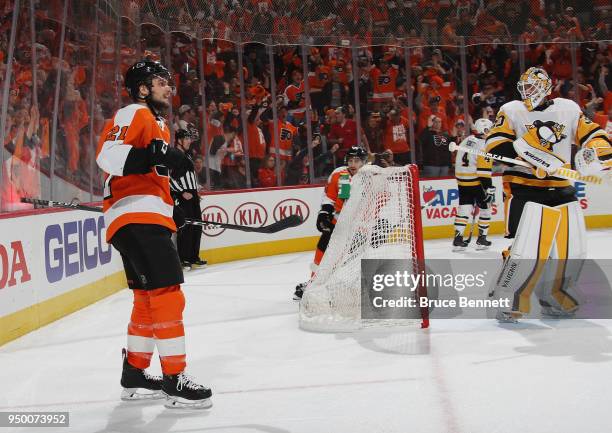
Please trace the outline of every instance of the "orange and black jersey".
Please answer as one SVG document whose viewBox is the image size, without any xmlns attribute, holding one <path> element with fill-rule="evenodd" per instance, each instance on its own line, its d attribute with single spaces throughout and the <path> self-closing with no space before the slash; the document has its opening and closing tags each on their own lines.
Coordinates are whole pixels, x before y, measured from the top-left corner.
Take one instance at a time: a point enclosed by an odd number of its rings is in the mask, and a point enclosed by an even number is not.
<svg viewBox="0 0 612 433">
<path fill-rule="evenodd" d="M 494 125 L 486 139 L 486 152 L 514 159 L 519 157 L 513 146 L 514 141 L 521 137 L 565 161 L 564 167 L 571 168 L 572 144 L 576 144 L 580 147 L 594 147 L 602 161 L 612 158 L 612 149 L 606 132 L 583 115 L 578 105 L 571 100 L 560 98 L 556 98 L 532 111 L 527 110 L 522 101 L 513 101 L 501 106 Z M 539 188 L 560 188 L 570 186 L 570 181 L 553 176 L 538 178 L 531 168 L 509 165 L 504 169 L 502 181 L 525 186 Z M 478 157 L 477 164 L 477 174 L 484 188 L 491 186 L 491 170 L 493 162 L 490 158 Z"/>
<path fill-rule="evenodd" d="M 106 174 L 103 207 L 107 229 L 106 238 L 109 242 L 118 229 L 128 224 L 154 224 L 164 226 L 175 232 L 176 228 L 172 218 L 173 210 L 173 201 L 170 193 L 169 178 L 169 170 L 164 166 L 150 167 L 147 148 L 153 139 L 159 139 L 169 143 L 170 133 L 164 119 L 155 117 L 148 107 L 140 104 L 131 104 L 117 111 L 113 118 L 106 124 L 99 141 L 96 158 L 97 164 Z"/>
</svg>

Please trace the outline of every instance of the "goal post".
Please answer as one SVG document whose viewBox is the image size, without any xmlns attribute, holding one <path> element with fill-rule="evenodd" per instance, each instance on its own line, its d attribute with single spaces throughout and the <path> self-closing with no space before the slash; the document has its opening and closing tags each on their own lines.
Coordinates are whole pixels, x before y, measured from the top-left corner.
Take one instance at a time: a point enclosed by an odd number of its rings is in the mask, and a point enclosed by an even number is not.
<svg viewBox="0 0 612 433">
<path fill-rule="evenodd" d="M 299 323 L 302 329 L 320 332 L 349 332 L 366 327 L 407 325 L 426 328 L 429 324 L 427 308 L 414 308 L 410 318 L 387 318 L 375 319 L 362 317 L 362 283 L 361 260 L 366 259 L 399 259 L 408 262 L 408 271 L 416 274 L 424 272 L 424 255 L 418 170 L 415 164 L 405 166 L 384 168 L 366 164 L 352 179 L 350 197 L 342 209 L 324 256 L 314 276 L 306 287 L 300 304 Z M 426 286 L 420 286 L 410 294 L 416 299 L 427 296 Z"/>
</svg>

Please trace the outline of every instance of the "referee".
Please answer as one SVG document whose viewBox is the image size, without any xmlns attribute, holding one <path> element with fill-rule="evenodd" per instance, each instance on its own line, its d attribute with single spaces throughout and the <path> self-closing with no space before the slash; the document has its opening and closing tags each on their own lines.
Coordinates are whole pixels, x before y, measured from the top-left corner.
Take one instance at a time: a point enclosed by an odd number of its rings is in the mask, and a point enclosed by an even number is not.
<svg viewBox="0 0 612 433">
<path fill-rule="evenodd" d="M 200 201 L 198 193 L 198 185 L 194 165 L 189 150 L 191 145 L 192 139 L 190 132 L 184 129 L 179 129 L 176 133 L 175 138 L 176 148 L 180 150 L 186 154 L 191 162 L 188 168 L 173 169 L 170 176 L 170 184 L 171 192 L 177 206 L 183 211 L 186 218 L 197 220 L 201 220 L 201 214 Z M 200 226 L 190 225 L 186 225 L 178 230 L 177 239 L 177 247 L 182 266 L 190 269 L 204 267 L 208 263 L 199 257 L 200 244 L 202 232 Z"/>
</svg>

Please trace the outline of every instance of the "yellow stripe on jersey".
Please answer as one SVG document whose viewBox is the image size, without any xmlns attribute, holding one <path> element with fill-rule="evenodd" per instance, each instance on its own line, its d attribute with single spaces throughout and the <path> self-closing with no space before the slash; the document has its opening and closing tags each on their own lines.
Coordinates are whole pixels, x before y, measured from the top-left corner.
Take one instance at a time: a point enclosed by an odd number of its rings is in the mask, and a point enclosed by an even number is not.
<svg viewBox="0 0 612 433">
<path fill-rule="evenodd" d="M 487 148 L 491 145 L 497 144 L 508 141 L 513 142 L 517 138 L 513 127 L 508 116 L 504 112 L 500 110 L 497 115 L 493 127 L 489 132 L 487 136 Z"/>
<path fill-rule="evenodd" d="M 479 180 L 467 181 L 457 179 L 457 182 L 459 186 L 477 186 L 481 185 L 481 182 Z"/>
<path fill-rule="evenodd" d="M 607 134 L 604 130 L 602 130 L 598 124 L 593 122 L 588 118 L 582 114 L 579 119 L 576 131 L 576 142 L 579 146 L 583 146 L 587 145 L 588 147 L 595 146 L 610 147 L 611 143 Z"/>
<path fill-rule="evenodd" d="M 553 180 L 549 178 L 542 179 L 532 178 L 522 174 L 517 174 L 508 175 L 504 174 L 502 178 L 504 182 L 508 182 L 522 185 L 538 187 L 546 188 L 555 187 L 566 187 L 571 185 L 569 180 Z"/>
</svg>

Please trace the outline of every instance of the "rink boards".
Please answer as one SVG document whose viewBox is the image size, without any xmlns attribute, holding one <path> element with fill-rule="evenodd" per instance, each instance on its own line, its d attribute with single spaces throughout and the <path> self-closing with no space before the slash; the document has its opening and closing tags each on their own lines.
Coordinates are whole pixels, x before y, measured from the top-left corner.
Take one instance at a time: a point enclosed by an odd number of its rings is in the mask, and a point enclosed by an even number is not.
<svg viewBox="0 0 612 433">
<path fill-rule="evenodd" d="M 120 256 L 104 240 L 106 230 L 102 215 L 79 211 L 32 211 L 24 214 L 0 215 L 0 345 L 62 317 L 126 287 Z M 300 226 L 270 235 L 218 229 L 208 229 L 204 231 L 201 244 L 202 256 L 212 263 L 301 251 L 314 250 L 318 237 L 315 224 L 323 190 L 322 186 L 304 186 L 300 187 L 209 193 L 203 196 L 201 204 L 205 220 L 252 226 L 265 226 L 291 215 L 298 214 L 304 218 L 304 223 Z M 453 178 L 421 180 L 421 203 L 430 203 L 422 211 L 424 239 L 452 237 L 455 212 L 458 201 L 457 185 Z M 587 227 L 612 227 L 612 204 L 607 187 L 577 183 L 578 197 L 585 214 Z M 496 204 L 493 209 L 491 233 L 503 233 L 504 225 L 501 177 L 493 177 L 497 190 Z"/>
</svg>

